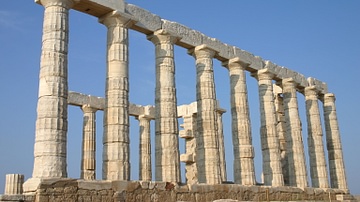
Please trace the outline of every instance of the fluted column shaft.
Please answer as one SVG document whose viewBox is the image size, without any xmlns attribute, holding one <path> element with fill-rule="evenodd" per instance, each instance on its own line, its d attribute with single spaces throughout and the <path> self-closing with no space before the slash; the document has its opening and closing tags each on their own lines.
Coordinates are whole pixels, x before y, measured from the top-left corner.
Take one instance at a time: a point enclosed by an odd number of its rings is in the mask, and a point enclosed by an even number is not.
<svg viewBox="0 0 360 202">
<path fill-rule="evenodd" d="M 212 60 L 216 52 L 204 45 L 195 47 L 194 51 L 190 51 L 196 59 L 196 68 L 197 76 L 196 81 L 197 113 L 197 127 L 198 133 L 196 136 L 196 142 L 197 146 L 196 151 L 196 161 L 198 173 L 198 179 L 199 183 L 216 184 L 221 184 L 221 174 L 217 128 L 217 117 L 216 113 L 217 104 L 215 90 L 213 66 L 213 62 Z"/>
<path fill-rule="evenodd" d="M 178 39 L 175 37 L 170 35 L 163 30 L 159 30 L 147 38 L 155 44 L 156 56 L 156 78 L 155 101 L 155 168 L 156 166 L 155 174 L 155 178 L 157 181 L 180 182 L 180 163 L 178 139 L 177 101 L 176 95 L 175 78 L 174 47 L 174 42 Z"/>
<path fill-rule="evenodd" d="M 81 107 L 81 108 L 84 114 L 83 115 L 83 129 L 82 150 L 81 173 L 80 177 L 81 179 L 90 180 L 95 180 L 96 178 L 96 116 L 95 114 L 97 110 L 87 105 L 85 105 Z"/>
<path fill-rule="evenodd" d="M 277 122 L 276 117 L 274 101 L 272 80 L 273 76 L 267 69 L 262 69 L 257 72 L 257 74 L 259 89 L 260 108 L 261 116 L 261 131 L 260 129 L 262 150 L 263 162 L 264 184 L 274 186 L 283 186 L 284 182 L 282 173 L 281 162 L 280 150 L 279 139 L 276 126 Z"/>
<path fill-rule="evenodd" d="M 66 163 L 67 127 L 67 107 L 68 85 L 68 64 L 67 60 L 68 56 L 69 14 L 69 10 L 73 5 L 75 1 L 71 0 L 44 0 L 39 2 L 45 7 L 43 29 L 42 47 L 40 67 L 39 84 L 39 90 L 37 108 L 37 114 L 34 151 L 34 161 L 33 178 L 58 177 L 67 177 Z"/>
<path fill-rule="evenodd" d="M 18 174 L 8 174 L 6 175 L 6 179 L 5 186 L 4 195 L 18 195 L 23 193 L 23 187 L 24 179 L 24 175 Z"/>
<path fill-rule="evenodd" d="M 245 185 L 253 185 L 257 182 L 255 180 L 254 157 L 254 149 L 252 143 L 251 125 L 248 101 L 247 88 L 246 81 L 245 68 L 246 64 L 244 64 L 239 60 L 234 59 L 229 61 L 228 65 L 230 77 L 230 94 L 231 104 L 232 126 L 232 135 L 234 158 L 234 163 L 233 167 L 234 171 L 234 179 L 235 183 Z"/>
<path fill-rule="evenodd" d="M 129 140 L 129 76 L 128 45 L 128 26 L 130 26 L 132 22 L 128 17 L 122 16 L 114 11 L 108 14 L 99 20 L 102 23 L 107 26 L 107 64 L 106 81 L 105 98 L 104 121 L 103 154 L 103 180 L 129 180 L 130 178 Z"/>
<path fill-rule="evenodd" d="M 330 176 L 331 187 L 334 188 L 344 189 L 348 189 L 344 163 L 342 148 L 341 140 L 336 110 L 335 103 L 335 95 L 331 93 L 324 94 L 324 118 L 326 133 L 327 148 L 328 152 Z"/>
<path fill-rule="evenodd" d="M 225 155 L 224 136 L 223 131 L 223 127 L 222 114 L 225 113 L 225 110 L 218 109 L 217 112 L 217 118 L 218 132 L 219 150 L 220 165 L 221 171 L 221 177 L 222 181 L 227 181 L 226 162 Z"/>
<path fill-rule="evenodd" d="M 284 101 L 284 108 L 286 123 L 286 141 L 287 149 L 286 149 L 289 168 L 288 170 L 289 174 L 289 185 L 299 187 L 308 187 L 307 176 L 304 150 L 302 134 L 301 122 L 298 109 L 297 93 L 296 88 L 296 84 L 292 78 L 289 79 L 285 79 L 282 81 Z"/>
<path fill-rule="evenodd" d="M 310 158 L 310 170 L 312 185 L 312 187 L 327 188 L 329 187 L 328 181 L 328 177 L 325 158 L 323 141 L 322 138 L 323 136 L 321 123 L 320 118 L 320 113 L 318 103 L 318 99 L 316 87 L 312 86 L 310 87 L 306 87 L 305 90 L 306 110 L 308 126 L 308 145 L 309 149 L 308 150 Z"/>
<path fill-rule="evenodd" d="M 280 93 L 276 91 L 280 88 L 278 85 L 273 85 L 274 93 L 274 101 L 276 113 L 277 121 L 277 130 L 279 138 L 280 150 L 281 162 L 283 178 L 284 178 L 284 185 L 287 186 L 289 185 L 289 168 L 287 155 L 286 146 L 286 138 L 285 140 L 286 132 L 286 125 L 284 107 L 283 97 L 281 96 L 282 92 L 282 88 Z"/>
<path fill-rule="evenodd" d="M 139 134 L 140 138 L 139 145 L 139 158 L 140 156 L 139 165 L 139 180 L 144 181 L 151 181 L 152 179 L 151 158 L 151 148 L 150 127 L 150 121 L 151 121 L 150 117 L 149 117 L 145 115 L 141 115 L 138 117 L 139 123 Z"/>
</svg>

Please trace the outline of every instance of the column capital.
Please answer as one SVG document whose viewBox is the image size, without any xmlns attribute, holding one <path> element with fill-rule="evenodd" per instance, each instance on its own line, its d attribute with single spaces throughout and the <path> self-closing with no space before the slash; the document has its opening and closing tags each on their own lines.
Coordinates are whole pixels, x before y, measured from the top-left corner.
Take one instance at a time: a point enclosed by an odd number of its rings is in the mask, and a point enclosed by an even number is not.
<svg viewBox="0 0 360 202">
<path fill-rule="evenodd" d="M 293 78 L 286 78 L 281 80 L 281 85 L 284 87 L 282 88 L 287 87 L 291 87 L 296 88 L 298 84 L 296 82 Z"/>
<path fill-rule="evenodd" d="M 324 103 L 334 103 L 336 99 L 335 95 L 332 93 L 326 93 L 324 96 Z"/>
<path fill-rule="evenodd" d="M 318 91 L 316 87 L 314 86 L 307 86 L 309 87 L 305 87 L 304 93 L 305 91 L 305 97 L 316 96 L 317 98 L 318 92 Z"/>
<path fill-rule="evenodd" d="M 147 39 L 156 44 L 168 43 L 173 44 L 175 43 L 182 37 L 176 36 L 163 29 L 161 29 L 154 32 L 154 33 L 147 36 Z"/>
<path fill-rule="evenodd" d="M 43 7 L 55 6 L 59 6 L 64 7 L 68 9 L 72 8 L 73 6 L 74 5 L 80 1 L 81 0 L 35 0 L 35 2 L 39 4 L 45 6 Z"/>
<path fill-rule="evenodd" d="M 258 70 L 255 75 L 257 80 L 272 80 L 274 76 L 274 74 L 269 71 L 270 70 L 266 68 L 264 69 Z"/>
<path fill-rule="evenodd" d="M 89 105 L 84 105 L 82 106 L 81 107 L 82 111 L 85 113 L 94 113 L 98 110 L 95 108 L 93 108 Z"/>
<path fill-rule="evenodd" d="M 236 57 L 231 59 L 230 59 L 224 62 L 222 62 L 222 66 L 227 67 L 229 70 L 237 68 L 235 69 L 238 69 L 245 70 L 246 68 L 249 64 L 243 61 L 238 57 Z"/>
<path fill-rule="evenodd" d="M 144 115 L 140 115 L 135 118 L 140 121 L 141 120 L 149 120 L 149 121 L 154 119 L 155 118 L 149 115 L 143 114 Z"/>
<path fill-rule="evenodd" d="M 207 45 L 205 44 L 201 44 L 203 45 L 196 46 L 195 48 L 191 49 L 188 50 L 188 54 L 189 54 L 195 57 L 196 58 L 204 58 L 204 57 L 208 58 L 212 58 L 219 52 L 211 48 Z"/>
<path fill-rule="evenodd" d="M 101 23 L 108 27 L 112 27 L 117 25 L 121 27 L 127 28 L 132 26 L 132 25 L 136 23 L 136 21 L 131 15 L 117 11 L 113 11 L 99 18 L 99 23 Z"/>
</svg>

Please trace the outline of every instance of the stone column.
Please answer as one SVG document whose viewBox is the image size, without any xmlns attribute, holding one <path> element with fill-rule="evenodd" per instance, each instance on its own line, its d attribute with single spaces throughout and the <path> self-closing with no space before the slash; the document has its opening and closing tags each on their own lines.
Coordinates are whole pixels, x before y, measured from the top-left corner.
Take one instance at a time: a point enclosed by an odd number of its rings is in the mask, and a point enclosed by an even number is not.
<svg viewBox="0 0 360 202">
<path fill-rule="evenodd" d="M 230 95 L 231 103 L 232 125 L 232 136 L 234 156 L 234 163 L 233 167 L 234 171 L 234 179 L 235 183 L 245 185 L 254 185 L 256 182 L 255 178 L 254 159 L 254 149 L 252 144 L 251 123 L 250 119 L 249 110 L 247 91 L 245 70 L 246 64 L 242 63 L 239 58 L 229 60 L 227 65 L 229 70 L 230 78 Z"/>
<path fill-rule="evenodd" d="M 289 167 L 287 158 L 286 143 L 286 138 L 285 140 L 286 132 L 286 125 L 284 107 L 283 99 L 282 94 L 282 90 L 278 83 L 276 86 L 274 83 L 273 87 L 274 95 L 274 101 L 276 113 L 277 121 L 277 130 L 279 138 L 280 150 L 281 160 L 283 179 L 284 177 L 284 185 L 287 186 L 289 185 Z"/>
<path fill-rule="evenodd" d="M 96 117 L 95 112 L 96 114 L 97 109 L 92 108 L 88 105 L 85 105 L 81 107 L 81 108 L 84 114 L 83 117 L 83 129 L 82 150 L 81 173 L 80 177 L 81 179 L 90 180 L 95 180 L 96 178 Z"/>
<path fill-rule="evenodd" d="M 76 0 L 36 0 L 45 7 L 43 27 L 42 48 L 41 56 L 39 82 L 39 88 L 37 108 L 37 114 L 34 151 L 34 165 L 32 177 L 25 186 L 26 190 L 32 190 L 36 188 L 41 178 L 56 178 L 67 177 L 66 163 L 67 127 L 67 107 L 68 85 L 68 67 L 67 56 L 68 52 L 69 20 L 69 10 L 74 4 Z"/>
<path fill-rule="evenodd" d="M 217 133 L 218 131 L 219 152 L 220 162 L 221 176 L 222 182 L 227 181 L 226 162 L 225 155 L 225 151 L 224 138 L 223 129 L 222 114 L 226 112 L 226 110 L 219 108 L 217 110 L 217 124 L 218 128 Z"/>
<path fill-rule="evenodd" d="M 6 177 L 5 188 L 4 195 L 19 195 L 23 193 L 23 187 L 24 179 L 24 175 L 18 174 L 7 174 Z"/>
<path fill-rule="evenodd" d="M 155 101 L 155 164 L 156 168 L 155 173 L 155 178 L 157 181 L 180 182 L 180 163 L 178 139 L 177 101 L 176 95 L 175 78 L 174 47 L 174 43 L 178 38 L 167 33 L 163 30 L 159 30 L 147 38 L 155 44 L 156 56 L 156 78 Z"/>
<path fill-rule="evenodd" d="M 150 122 L 151 120 L 149 116 L 145 115 L 141 115 L 138 117 L 140 129 L 139 130 L 140 141 L 139 142 L 139 180 L 144 181 L 151 181 L 152 179 L 151 158 L 151 148 L 150 127 Z"/>
<path fill-rule="evenodd" d="M 128 70 L 129 66 L 128 55 L 128 28 L 133 23 L 128 16 L 113 11 L 100 19 L 98 21 L 107 26 L 107 64 L 106 83 L 105 102 L 104 117 L 103 158 L 103 180 L 130 180 L 129 143 L 129 74 Z"/>
<path fill-rule="evenodd" d="M 268 71 L 268 69 L 262 69 L 257 72 L 257 76 L 259 88 L 260 109 L 261 115 L 261 131 L 260 129 L 262 150 L 263 162 L 264 184 L 274 186 L 283 186 L 284 182 L 282 172 L 280 150 L 279 139 L 276 126 L 277 124 L 274 101 L 273 90 L 273 86 L 272 82 L 273 74 Z"/>
<path fill-rule="evenodd" d="M 339 128 L 337 118 L 335 103 L 335 95 L 331 93 L 324 94 L 323 104 L 324 102 L 324 119 L 326 132 L 327 150 L 328 150 L 330 177 L 331 187 L 334 188 L 344 189 L 348 189 L 346 177 L 345 173 L 345 169 L 343 157 L 342 147 Z"/>
<path fill-rule="evenodd" d="M 311 175 L 312 187 L 327 188 L 329 187 L 328 182 L 328 176 L 326 166 L 325 156 L 324 151 L 324 147 L 322 137 L 323 136 L 321 123 L 320 118 L 320 113 L 319 111 L 317 91 L 315 86 L 305 87 L 306 112 L 307 116 L 308 128 L 308 145 L 309 149 L 308 150 L 310 158 L 310 173 Z"/>
<path fill-rule="evenodd" d="M 212 59 L 216 52 L 205 45 L 200 45 L 189 51 L 196 59 L 196 68 L 197 76 L 196 83 L 197 110 L 198 108 L 197 121 L 197 127 L 198 133 L 196 136 L 197 149 L 196 147 L 196 161 L 198 173 L 198 179 L 199 183 L 216 184 L 221 184 L 221 173 L 219 152 L 217 128 L 217 119 L 216 110 L 217 106 L 215 90 L 213 63 Z"/>
<path fill-rule="evenodd" d="M 287 159 L 289 167 L 288 171 L 289 173 L 289 185 L 299 187 L 308 187 L 307 176 L 305 158 L 303 142 L 301 122 L 298 109 L 297 93 L 295 80 L 291 78 L 287 78 L 282 80 L 283 91 L 284 103 L 284 108 L 286 123 L 286 140 L 287 150 L 286 148 L 287 155 Z"/>
</svg>

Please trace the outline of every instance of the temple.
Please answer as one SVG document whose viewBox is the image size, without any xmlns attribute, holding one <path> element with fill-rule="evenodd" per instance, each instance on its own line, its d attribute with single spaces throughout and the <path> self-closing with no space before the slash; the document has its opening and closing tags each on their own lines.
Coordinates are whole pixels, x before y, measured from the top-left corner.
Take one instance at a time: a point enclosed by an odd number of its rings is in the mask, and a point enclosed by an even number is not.
<svg viewBox="0 0 360 202">
<path fill-rule="evenodd" d="M 213 201 L 221 199 L 244 201 L 248 200 L 305 201 L 352 201 L 346 178 L 340 133 L 337 118 L 334 93 L 328 92 L 326 83 L 272 63 L 239 48 L 224 43 L 178 23 L 169 21 L 138 7 L 119 0 L 35 0 L 45 8 L 44 15 L 34 153 L 34 164 L 32 176 L 24 182 L 24 176 L 19 174 L 6 175 L 6 186 L 4 195 L 0 195 L 0 201 Z M 68 85 L 68 63 L 69 12 L 70 8 L 97 17 L 107 30 L 107 61 L 105 97 L 98 97 L 70 91 Z M 156 66 L 155 106 L 141 106 L 129 101 L 129 49 L 128 32 L 129 28 L 142 33 L 154 44 Z M 219 60 L 229 73 L 231 113 L 234 182 L 227 180 L 222 116 L 227 111 L 222 109 L 216 95 L 214 80 L 213 60 Z M 178 106 L 175 82 L 174 46 L 179 46 L 188 50 L 189 57 L 193 57 L 196 71 L 196 98 L 192 104 Z M 83 131 L 80 179 L 67 179 L 67 111 L 69 105 L 78 106 L 83 112 Z M 255 180 L 254 152 L 246 79 L 256 79 L 258 83 L 261 125 L 261 146 L 263 183 Z M 130 151 L 129 116 L 135 117 L 139 124 L 139 181 L 130 180 Z M 96 134 L 95 125 L 97 111 L 104 111 L 103 154 L 101 159 L 95 159 Z M 298 106 L 298 102 L 306 102 L 306 109 L 308 134 L 303 134 Z M 97 180 L 95 161 L 102 161 L 102 180 Z M 179 138 L 185 138 L 186 153 L 181 154 L 179 148 Z M 185 182 L 181 182 L 180 162 L 185 162 Z M 151 120 L 155 123 L 155 135 L 150 132 Z M 303 137 L 308 138 L 308 148 L 304 148 Z M 246 78 L 246 71 L 250 72 L 253 78 Z M 306 165 L 305 155 L 308 155 L 310 165 Z M 151 145 L 151 138 L 155 138 L 155 145 Z M 328 155 L 326 161 L 324 139 Z M 155 154 L 151 154 L 151 147 L 155 147 Z M 321 117 L 324 121 L 325 129 L 322 128 Z M 152 158 L 156 169 L 152 171 Z M 179 118 L 184 123 L 179 125 Z M 321 110 L 319 102 L 323 102 Z"/>
</svg>

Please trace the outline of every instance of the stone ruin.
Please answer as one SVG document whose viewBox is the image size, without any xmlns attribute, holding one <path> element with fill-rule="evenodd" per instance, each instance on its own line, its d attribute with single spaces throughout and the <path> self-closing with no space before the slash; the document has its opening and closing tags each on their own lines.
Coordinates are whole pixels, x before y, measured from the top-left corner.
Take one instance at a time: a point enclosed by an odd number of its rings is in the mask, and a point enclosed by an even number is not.
<svg viewBox="0 0 360 202">
<path fill-rule="evenodd" d="M 313 78 L 308 78 L 287 68 L 279 66 L 238 48 L 224 43 L 178 23 L 169 21 L 138 7 L 119 0 L 35 0 L 44 7 L 43 39 L 41 56 L 34 156 L 33 176 L 24 183 L 24 176 L 20 174 L 7 174 L 4 195 L 0 195 L 0 201 L 188 201 L 353 201 L 347 186 L 334 94 L 328 92 L 326 83 Z M 67 58 L 68 49 L 69 13 L 70 8 L 99 18 L 99 22 L 107 26 L 107 66 L 105 99 L 68 91 Z M 155 106 L 141 106 L 129 103 L 128 50 L 128 28 L 144 34 L 154 44 L 156 52 L 156 79 Z M 217 102 L 214 83 L 213 58 L 221 61 L 223 66 L 228 69 L 230 78 L 233 150 L 234 154 L 234 182 L 228 182 L 225 166 L 224 141 L 222 129 L 222 115 L 225 111 Z M 196 76 L 196 102 L 187 105 L 177 106 L 174 65 L 174 45 L 184 47 L 195 60 Z M 67 105 L 80 106 L 84 114 L 81 172 L 81 179 L 67 179 Z M 249 71 L 258 82 L 261 118 L 261 139 L 263 183 L 257 183 L 255 179 L 254 160 L 245 71 Z M 139 121 L 140 144 L 139 181 L 130 181 L 129 138 L 129 116 L 135 116 Z M 103 158 L 102 163 L 102 180 L 95 180 L 95 115 L 98 110 L 104 110 Z M 306 105 L 311 186 L 308 181 L 300 117 L 299 118 L 297 92 L 304 94 Z M 153 181 L 151 161 L 150 124 L 155 119 L 155 176 Z M 318 101 L 322 101 L 325 126 L 329 173 L 327 169 L 323 141 L 323 135 Z M 185 138 L 186 154 L 179 154 L 179 138 Z M 181 182 L 180 162 L 185 162 L 186 182 Z M 178 129 L 178 118 L 183 118 L 182 131 Z"/>
</svg>

